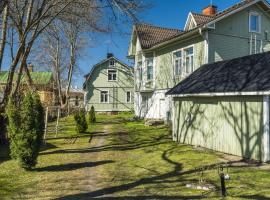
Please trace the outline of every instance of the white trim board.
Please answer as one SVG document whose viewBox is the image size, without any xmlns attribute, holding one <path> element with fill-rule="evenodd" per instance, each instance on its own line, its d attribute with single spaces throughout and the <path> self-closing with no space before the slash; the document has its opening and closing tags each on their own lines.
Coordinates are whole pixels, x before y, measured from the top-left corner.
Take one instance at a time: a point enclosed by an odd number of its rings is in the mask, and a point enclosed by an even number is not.
<svg viewBox="0 0 270 200">
<path fill-rule="evenodd" d="M 262 138 L 263 150 L 263 161 L 266 162 L 270 160 L 270 153 L 269 130 L 269 110 L 270 112 L 269 105 L 269 96 L 267 95 L 268 96 L 264 96 L 263 101 L 263 134 Z"/>
<path fill-rule="evenodd" d="M 168 95 L 166 96 L 179 97 L 207 97 L 224 96 L 242 96 L 240 95 L 247 96 L 255 96 L 259 95 L 261 96 L 266 95 L 270 95 L 270 91 L 259 91 L 255 92 L 233 92 L 217 93 L 202 93 L 186 94 L 180 94 Z"/>
</svg>

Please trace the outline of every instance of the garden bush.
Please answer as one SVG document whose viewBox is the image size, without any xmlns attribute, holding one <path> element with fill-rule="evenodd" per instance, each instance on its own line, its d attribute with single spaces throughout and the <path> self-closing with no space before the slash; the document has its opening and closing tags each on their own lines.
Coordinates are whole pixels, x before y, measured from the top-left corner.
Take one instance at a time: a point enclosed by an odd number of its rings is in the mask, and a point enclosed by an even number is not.
<svg viewBox="0 0 270 200">
<path fill-rule="evenodd" d="M 76 124 L 76 129 L 77 133 L 83 133 L 88 129 L 87 120 L 86 122 L 85 112 L 81 110 L 74 115 L 74 119 Z"/>
<path fill-rule="evenodd" d="M 8 118 L 8 131 L 10 140 L 10 144 L 11 154 L 12 158 L 18 160 L 21 167 L 28 170 L 35 166 L 37 162 L 38 153 L 42 142 L 42 138 L 44 130 L 44 111 L 38 95 L 28 92 L 24 97 L 22 102 L 20 105 L 16 105 L 15 101 L 12 98 L 9 100 L 7 112 Z"/>
<path fill-rule="evenodd" d="M 95 123 L 96 121 L 95 111 L 94 106 L 91 106 L 91 108 L 89 114 L 89 123 Z"/>
</svg>

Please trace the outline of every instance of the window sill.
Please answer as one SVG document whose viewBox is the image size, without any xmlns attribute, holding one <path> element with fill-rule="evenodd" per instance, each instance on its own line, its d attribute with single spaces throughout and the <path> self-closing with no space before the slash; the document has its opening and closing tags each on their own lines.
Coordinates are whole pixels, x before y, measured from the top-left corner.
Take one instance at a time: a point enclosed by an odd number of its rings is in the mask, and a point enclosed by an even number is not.
<svg viewBox="0 0 270 200">
<path fill-rule="evenodd" d="M 249 33 L 254 33 L 261 34 L 261 31 L 255 31 L 249 30 Z"/>
</svg>

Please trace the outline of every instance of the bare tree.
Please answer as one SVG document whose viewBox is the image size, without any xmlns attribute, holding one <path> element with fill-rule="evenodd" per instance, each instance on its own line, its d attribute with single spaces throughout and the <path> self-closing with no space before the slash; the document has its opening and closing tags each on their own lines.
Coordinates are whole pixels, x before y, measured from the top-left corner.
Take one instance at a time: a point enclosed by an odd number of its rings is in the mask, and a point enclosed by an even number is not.
<svg viewBox="0 0 270 200">
<path fill-rule="evenodd" d="M 68 87 L 69 89 L 75 64 L 76 64 L 76 51 L 79 33 L 85 31 L 73 32 L 78 26 L 78 21 L 81 27 L 84 27 L 84 25 L 91 24 L 91 28 L 99 29 L 103 25 L 109 22 L 110 26 L 114 25 L 118 17 L 124 20 L 137 21 L 137 15 L 143 7 L 144 3 L 140 0 L 108 0 L 104 1 L 98 0 L 8 0 L 6 5 L 9 12 L 8 18 L 10 21 L 10 27 L 14 28 L 15 33 L 13 39 L 16 37 L 17 45 L 12 45 L 14 54 L 12 57 L 12 61 L 9 67 L 9 73 L 7 82 L 4 93 L 4 97 L 0 104 L 0 108 L 4 109 L 9 95 L 16 95 L 18 87 L 20 83 L 22 73 L 25 73 L 26 82 L 30 89 L 35 90 L 27 68 L 27 61 L 32 50 L 34 43 L 39 40 L 41 34 L 55 21 L 59 21 L 65 24 L 73 30 L 66 34 L 69 39 L 69 49 L 70 58 L 68 70 Z M 94 11 L 99 11 L 95 13 L 102 13 L 100 22 L 93 20 L 93 15 L 90 13 Z M 16 68 L 18 68 L 18 76 L 14 85 L 14 76 Z"/>
<path fill-rule="evenodd" d="M 8 13 L 8 8 L 7 4 L 5 4 L 3 14 L 2 26 L 2 30 L 0 42 L 0 71 L 1 73 L 1 69 L 3 61 L 3 56 L 6 42 L 7 30 Z"/>
</svg>

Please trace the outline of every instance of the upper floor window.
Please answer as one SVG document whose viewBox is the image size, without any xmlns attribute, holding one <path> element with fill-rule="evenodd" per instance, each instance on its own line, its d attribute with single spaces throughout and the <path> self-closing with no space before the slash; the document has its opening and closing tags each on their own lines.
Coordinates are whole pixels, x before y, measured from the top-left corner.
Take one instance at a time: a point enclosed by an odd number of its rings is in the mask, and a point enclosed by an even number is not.
<svg viewBox="0 0 270 200">
<path fill-rule="evenodd" d="M 148 58 L 146 61 L 147 76 L 147 80 L 152 80 L 153 78 L 153 58 Z"/>
<path fill-rule="evenodd" d="M 101 91 L 100 94 L 100 103 L 109 103 L 109 92 L 107 91 Z"/>
<path fill-rule="evenodd" d="M 257 33 L 261 32 L 261 17 L 258 13 L 254 12 L 251 12 L 249 15 L 249 31 L 252 32 L 257 32 Z"/>
<path fill-rule="evenodd" d="M 136 65 L 137 69 L 137 76 L 139 80 L 142 80 L 142 54 L 138 54 L 137 57 L 137 61 Z"/>
<path fill-rule="evenodd" d="M 180 50 L 181 51 L 174 52 L 173 55 L 174 73 L 175 74 L 173 75 L 178 76 L 182 74 L 181 71 L 182 73 L 181 67 L 182 69 L 182 51 Z"/>
<path fill-rule="evenodd" d="M 192 60 L 194 60 L 193 47 L 189 47 L 191 48 L 184 49 L 185 57 L 185 70 L 186 74 L 189 74 L 193 72 L 193 65 L 194 61 Z"/>
<path fill-rule="evenodd" d="M 115 70 L 108 70 L 108 81 L 116 81 L 117 79 L 117 71 Z"/>
<path fill-rule="evenodd" d="M 177 51 L 173 53 L 173 59 L 174 75 L 177 76 L 183 76 L 188 75 L 193 72 L 194 64 L 194 51 L 193 47 L 187 47 L 189 48 L 182 49 Z"/>
<path fill-rule="evenodd" d="M 114 60 L 110 60 L 109 63 L 110 67 L 114 67 L 115 65 L 115 61 Z"/>
</svg>

